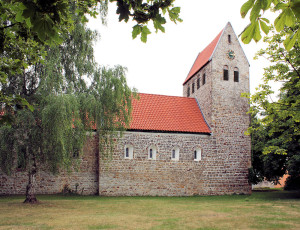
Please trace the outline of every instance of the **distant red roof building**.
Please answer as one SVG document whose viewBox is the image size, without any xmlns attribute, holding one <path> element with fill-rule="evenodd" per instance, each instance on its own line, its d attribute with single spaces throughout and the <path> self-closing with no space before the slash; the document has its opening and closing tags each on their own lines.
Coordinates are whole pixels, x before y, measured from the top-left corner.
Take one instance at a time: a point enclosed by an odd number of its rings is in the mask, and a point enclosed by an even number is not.
<svg viewBox="0 0 300 230">
<path fill-rule="evenodd" d="M 211 131 L 204 118 L 201 111 L 199 106 L 195 98 L 180 97 L 174 96 L 169 96 L 149 94 L 139 93 L 139 100 L 135 99 L 133 101 L 132 108 L 133 106 L 132 116 L 132 120 L 130 124 L 130 130 L 152 131 L 194 133 L 201 133 L 210 134 Z"/>
<path fill-rule="evenodd" d="M 200 52 L 193 65 L 186 79 L 183 84 L 184 86 L 188 81 L 188 80 L 192 78 L 194 75 L 196 73 L 205 65 L 209 62 L 216 47 L 223 31 L 223 29 L 212 42 L 201 52 Z"/>
</svg>

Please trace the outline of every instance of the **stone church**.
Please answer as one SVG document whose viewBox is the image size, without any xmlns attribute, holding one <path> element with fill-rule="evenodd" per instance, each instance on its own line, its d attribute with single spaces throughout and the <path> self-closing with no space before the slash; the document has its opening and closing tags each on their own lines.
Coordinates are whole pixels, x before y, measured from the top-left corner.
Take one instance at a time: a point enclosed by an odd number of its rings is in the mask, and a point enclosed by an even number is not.
<svg viewBox="0 0 300 230">
<path fill-rule="evenodd" d="M 183 82 L 183 97 L 148 94 L 139 93 L 140 100 L 133 100 L 132 121 L 129 128 L 118 142 L 110 160 L 104 160 L 99 150 L 97 135 L 90 136 L 84 148 L 84 155 L 81 161 L 80 170 L 71 174 L 63 173 L 57 177 L 44 172 L 37 172 L 37 193 L 44 194 L 59 193 L 66 187 L 80 194 L 98 194 L 102 196 L 189 196 L 196 195 L 247 194 L 251 193 L 251 187 L 248 181 L 248 169 L 251 163 L 250 137 L 243 134 L 249 125 L 250 119 L 247 113 L 249 106 L 247 98 L 241 98 L 241 93 L 249 92 L 249 63 L 233 30 L 232 25 L 228 22 L 225 27 L 197 57 L 186 78 Z M 11 176 L 7 176 L 0 172 L 0 194 L 24 194 L 28 178 L 25 173 L 16 170 Z"/>
</svg>

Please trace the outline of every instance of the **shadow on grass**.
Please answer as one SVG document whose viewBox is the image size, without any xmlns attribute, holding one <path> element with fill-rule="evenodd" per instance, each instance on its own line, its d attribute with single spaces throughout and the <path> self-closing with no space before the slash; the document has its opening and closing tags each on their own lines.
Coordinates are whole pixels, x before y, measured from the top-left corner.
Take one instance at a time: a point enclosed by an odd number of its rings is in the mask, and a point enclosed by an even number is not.
<svg viewBox="0 0 300 230">
<path fill-rule="evenodd" d="M 215 200 L 213 201 L 224 200 L 245 200 L 243 199 L 250 200 L 254 199 L 257 200 L 271 200 L 286 199 L 284 200 L 291 199 L 300 199 L 300 190 L 289 191 L 285 191 L 280 189 L 257 189 L 253 190 L 251 195 L 241 195 L 235 194 L 231 195 L 209 196 L 197 196 L 175 197 L 170 197 L 148 196 L 142 196 L 128 197 L 124 196 L 120 197 L 108 197 L 95 195 L 93 196 L 71 195 L 73 196 L 57 194 L 53 195 L 37 195 L 38 200 L 95 200 L 108 201 L 112 200 L 116 201 L 120 200 L 124 201 L 129 200 L 127 201 L 140 200 L 166 200 L 164 201 L 173 200 L 195 200 L 199 201 L 201 200 L 206 201 Z M 4 202 L 10 200 L 25 199 L 25 195 L 0 195 L 0 202 Z"/>
<path fill-rule="evenodd" d="M 286 191 L 278 189 L 267 189 L 269 190 L 264 189 L 262 190 L 254 190 L 252 193 L 251 197 L 258 199 L 269 200 L 275 200 L 280 199 L 284 200 L 289 199 L 300 199 L 300 190 Z"/>
</svg>

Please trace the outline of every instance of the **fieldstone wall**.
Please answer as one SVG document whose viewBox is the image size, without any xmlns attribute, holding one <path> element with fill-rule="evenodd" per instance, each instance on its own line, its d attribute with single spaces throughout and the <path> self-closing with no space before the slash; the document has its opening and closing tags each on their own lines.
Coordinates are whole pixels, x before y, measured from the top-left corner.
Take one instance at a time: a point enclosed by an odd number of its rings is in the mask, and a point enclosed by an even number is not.
<svg viewBox="0 0 300 230">
<path fill-rule="evenodd" d="M 98 163 L 98 140 L 97 136 L 93 135 L 88 138 L 87 142 L 84 147 L 84 155 L 80 161 L 80 167 L 78 172 L 74 172 L 68 173 L 63 171 L 58 175 L 52 175 L 51 173 L 43 171 L 38 171 L 36 178 L 37 185 L 36 192 L 38 194 L 53 194 L 62 192 L 65 187 L 79 194 L 89 195 L 94 194 L 98 194 L 98 178 L 99 180 L 98 172 L 99 168 Z M 0 171 L 0 195 L 9 194 L 25 194 L 27 182 L 28 182 L 28 176 L 26 172 L 15 169 L 10 176 L 5 175 L 4 173 Z"/>
<path fill-rule="evenodd" d="M 221 35 L 211 61 L 183 86 L 183 94 L 187 97 L 187 88 L 192 89 L 192 83 L 196 86 L 197 78 L 200 78 L 201 85 L 199 89 L 195 88 L 195 92 L 190 94 L 190 97 L 195 97 L 198 102 L 207 122 L 212 130 L 212 134 L 216 141 L 215 146 L 217 153 L 215 157 L 215 167 L 212 167 L 211 178 L 213 190 L 218 190 L 219 187 L 231 187 L 237 193 L 251 193 L 251 187 L 248 182 L 248 169 L 251 165 L 251 142 L 250 137 L 244 134 L 250 123 L 250 118 L 248 114 L 249 106 L 247 98 L 241 98 L 241 93 L 249 93 L 249 63 L 229 22 Z M 229 77 L 228 81 L 223 80 L 223 69 L 228 67 Z M 235 58 L 231 61 L 227 56 L 228 50 L 233 50 L 235 54 Z M 234 70 L 238 70 L 239 74 L 239 82 L 234 82 Z M 202 79 L 205 72 L 206 82 L 204 85 Z M 219 176 L 215 170 L 222 172 Z M 231 42 L 227 39 L 230 34 Z"/>
<path fill-rule="evenodd" d="M 229 181 L 223 159 L 219 159 L 216 147 L 216 139 L 212 136 L 206 135 L 166 133 L 134 132 L 126 132 L 117 145 L 111 159 L 100 159 L 100 167 L 99 194 L 105 196 L 181 196 L 204 195 L 212 195 L 236 193 L 250 193 L 241 182 L 245 180 L 243 175 L 238 167 L 234 172 L 237 176 L 235 182 Z M 157 150 L 156 160 L 148 159 L 148 151 L 150 146 L 154 146 Z M 125 159 L 125 146 L 133 146 L 133 159 Z M 199 147 L 202 151 L 202 156 L 200 161 L 194 161 L 194 150 Z M 179 161 L 171 159 L 172 149 L 179 147 Z"/>
<path fill-rule="evenodd" d="M 248 169 L 251 165 L 251 143 L 250 136 L 246 136 L 245 133 L 250 124 L 250 117 L 247 113 L 249 109 L 248 99 L 242 97 L 241 93 L 249 93 L 249 63 L 230 24 L 228 24 L 225 29 L 212 58 L 212 76 L 213 80 L 212 89 L 212 108 L 211 125 L 212 131 L 217 140 L 216 147 L 218 150 L 218 155 L 224 163 L 224 171 L 227 175 L 228 183 L 234 183 L 238 180 L 245 189 L 251 189 L 248 183 Z M 223 73 L 224 65 L 228 67 L 229 78 L 228 81 L 223 79 Z M 235 52 L 235 57 L 232 61 L 226 56 L 230 49 Z M 239 81 L 234 83 L 234 69 L 238 70 L 239 76 Z M 231 38 L 231 42 L 228 41 L 228 34 Z"/>
</svg>

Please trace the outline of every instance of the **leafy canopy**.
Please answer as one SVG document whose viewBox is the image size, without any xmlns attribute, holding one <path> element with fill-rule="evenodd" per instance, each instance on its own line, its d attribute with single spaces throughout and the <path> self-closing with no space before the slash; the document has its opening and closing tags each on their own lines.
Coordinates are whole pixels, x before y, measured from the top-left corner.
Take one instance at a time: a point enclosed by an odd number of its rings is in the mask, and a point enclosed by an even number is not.
<svg viewBox="0 0 300 230">
<path fill-rule="evenodd" d="M 77 21 L 85 24 L 88 20 L 87 15 L 94 17 L 100 16 L 104 23 L 109 3 L 117 3 L 117 12 L 120 21 L 128 22 L 129 18 L 137 24 L 133 27 L 132 36 L 135 38 L 140 35 L 141 41 L 146 42 L 148 36 L 151 32 L 147 25 L 151 20 L 157 33 L 158 29 L 164 33 L 166 21 L 165 15 L 169 15 L 170 20 L 176 23 L 182 20 L 179 18 L 180 8 L 172 6 L 175 0 L 80 0 L 76 1 L 64 0 L 5 0 L 0 2 L 0 85 L 9 84 L 9 76 L 22 74 L 25 69 L 29 68 L 45 61 L 47 53 L 46 47 L 50 46 L 53 47 L 62 44 L 67 35 L 75 29 L 76 22 L 73 16 L 73 9 L 75 9 L 78 17 Z M 1 86 L 0 94 L 0 103 L 1 107 L 9 107 L 12 109 L 17 104 L 22 107 L 27 107 L 32 110 L 33 108 L 24 98 L 19 95 L 3 91 Z M 0 120 L 1 124 L 8 122 L 12 123 L 12 117 L 7 114 Z"/>
<path fill-rule="evenodd" d="M 268 47 L 259 51 L 257 55 L 268 59 L 271 63 L 270 67 L 265 68 L 263 82 L 256 91 L 250 98 L 252 106 L 250 111 L 254 117 L 251 126 L 248 131 L 252 134 L 252 141 L 253 157 L 258 159 L 257 163 L 253 160 L 253 168 L 258 172 L 256 173 L 276 182 L 284 173 L 288 172 L 292 179 L 300 176 L 300 82 L 300 67 L 299 46 L 297 42 L 288 52 L 282 45 L 285 36 L 292 31 L 298 30 L 299 24 L 297 23 L 294 27 L 285 29 L 278 33 L 274 31 L 272 36 L 263 39 L 268 45 Z M 273 81 L 281 84 L 279 94 L 276 100 L 271 86 Z"/>
<path fill-rule="evenodd" d="M 295 29 L 288 32 L 284 34 L 285 38 L 283 42 L 285 49 L 289 50 L 297 43 L 298 45 L 300 38 L 300 34 L 299 30 L 295 25 L 299 23 L 300 15 L 300 0 L 249 0 L 243 4 L 240 11 L 242 18 L 245 18 L 249 11 L 250 13 L 250 23 L 244 30 L 241 34 L 242 41 L 246 44 L 250 43 L 253 38 L 255 42 L 257 42 L 262 39 L 261 30 L 267 35 L 270 30 L 270 20 L 264 17 L 263 16 L 266 11 L 271 11 L 279 14 L 276 18 L 273 23 L 275 27 L 277 32 L 283 31 L 287 27 L 291 27 Z"/>
</svg>

